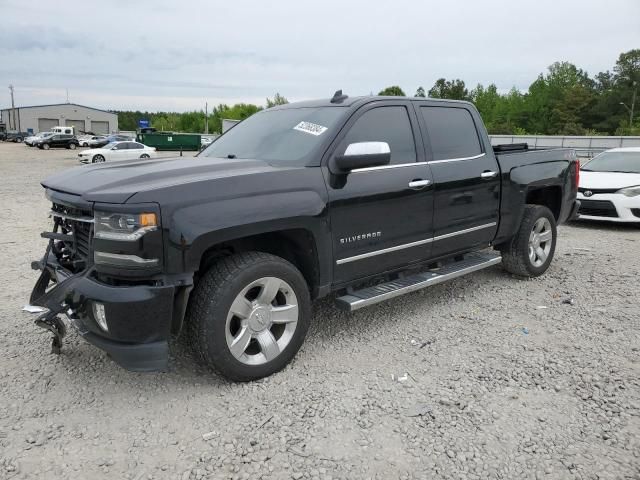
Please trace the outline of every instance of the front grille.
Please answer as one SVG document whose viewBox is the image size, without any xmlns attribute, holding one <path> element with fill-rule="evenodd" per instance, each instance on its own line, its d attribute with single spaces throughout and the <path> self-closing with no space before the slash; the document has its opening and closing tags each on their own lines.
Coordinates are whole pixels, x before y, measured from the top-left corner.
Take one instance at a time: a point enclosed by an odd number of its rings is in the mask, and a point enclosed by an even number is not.
<svg viewBox="0 0 640 480">
<path fill-rule="evenodd" d="M 610 194 L 618 192 L 621 189 L 617 188 L 607 189 L 589 188 L 585 188 L 579 187 L 578 191 L 583 194 L 588 191 L 592 192 L 592 194 Z"/>
<path fill-rule="evenodd" d="M 618 217 L 618 214 L 612 202 L 604 200 L 581 200 L 581 203 L 579 211 L 580 215 L 604 217 Z"/>
<path fill-rule="evenodd" d="M 93 233 L 93 217 L 90 211 L 86 211 L 61 204 L 53 203 L 51 214 L 54 220 L 54 233 L 44 233 L 43 236 L 51 240 L 51 250 L 55 255 L 60 265 L 75 273 L 84 269 L 91 263 L 90 258 Z"/>
</svg>

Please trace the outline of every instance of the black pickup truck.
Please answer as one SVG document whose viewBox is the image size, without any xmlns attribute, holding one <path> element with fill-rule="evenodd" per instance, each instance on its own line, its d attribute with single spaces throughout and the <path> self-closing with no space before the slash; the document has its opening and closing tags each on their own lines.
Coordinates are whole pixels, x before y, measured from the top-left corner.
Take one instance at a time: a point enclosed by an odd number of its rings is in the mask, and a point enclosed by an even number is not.
<svg viewBox="0 0 640 480">
<path fill-rule="evenodd" d="M 309 325 L 311 300 L 333 294 L 339 307 L 350 311 L 500 263 L 508 271 L 527 278 L 544 274 L 553 258 L 557 226 L 575 214 L 579 167 L 572 149 L 528 151 L 525 145 L 492 148 L 479 114 L 471 103 L 414 98 L 370 97 L 350 98 L 338 91 L 331 99 L 290 104 L 261 111 L 229 130 L 196 157 L 120 162 L 81 167 L 54 175 L 42 182 L 52 206 L 53 230 L 41 233 L 48 242 L 44 258 L 31 266 L 42 271 L 31 296 L 31 303 L 49 308 L 35 322 L 53 333 L 53 351 L 59 351 L 66 323 L 57 316 L 64 313 L 87 340 L 110 354 L 123 367 L 137 371 L 164 370 L 168 365 L 168 340 L 183 332 L 200 360 L 231 379 L 243 381 L 264 377 L 284 367 L 300 349 Z"/>
</svg>

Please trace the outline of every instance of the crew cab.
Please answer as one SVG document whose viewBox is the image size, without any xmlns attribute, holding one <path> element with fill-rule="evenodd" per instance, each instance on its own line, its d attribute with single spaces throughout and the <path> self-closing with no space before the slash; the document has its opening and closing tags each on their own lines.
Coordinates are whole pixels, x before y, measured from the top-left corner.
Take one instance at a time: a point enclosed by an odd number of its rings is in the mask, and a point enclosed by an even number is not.
<svg viewBox="0 0 640 480">
<path fill-rule="evenodd" d="M 554 255 L 559 224 L 576 215 L 579 165 L 571 149 L 529 150 L 526 145 L 492 147 L 477 110 L 468 102 L 398 97 L 349 97 L 338 91 L 331 99 L 282 105 L 257 113 L 229 130 L 194 158 L 170 158 L 89 165 L 53 175 L 42 182 L 52 206 L 53 230 L 41 233 L 48 242 L 44 257 L 31 265 L 42 272 L 31 295 L 31 303 L 48 308 L 35 322 L 53 333 L 53 351 L 59 351 L 67 327 L 58 315 L 66 314 L 84 338 L 105 351 L 120 365 L 136 371 L 168 369 L 168 340 L 184 334 L 198 358 L 232 380 L 246 381 L 270 375 L 287 365 L 299 349 L 309 326 L 311 301 L 332 294 L 340 308 L 350 311 L 501 263 L 507 271 L 526 278 L 545 273 Z"/>
</svg>

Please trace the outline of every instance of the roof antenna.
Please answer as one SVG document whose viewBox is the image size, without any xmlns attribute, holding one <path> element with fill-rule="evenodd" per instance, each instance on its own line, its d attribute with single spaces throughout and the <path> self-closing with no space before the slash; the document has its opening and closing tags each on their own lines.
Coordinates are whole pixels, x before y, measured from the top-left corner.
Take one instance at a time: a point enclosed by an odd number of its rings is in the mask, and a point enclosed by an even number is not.
<svg viewBox="0 0 640 480">
<path fill-rule="evenodd" d="M 337 90 L 331 100 L 331 103 L 341 103 L 346 99 L 348 98 L 348 95 L 343 94 L 341 90 Z"/>
</svg>

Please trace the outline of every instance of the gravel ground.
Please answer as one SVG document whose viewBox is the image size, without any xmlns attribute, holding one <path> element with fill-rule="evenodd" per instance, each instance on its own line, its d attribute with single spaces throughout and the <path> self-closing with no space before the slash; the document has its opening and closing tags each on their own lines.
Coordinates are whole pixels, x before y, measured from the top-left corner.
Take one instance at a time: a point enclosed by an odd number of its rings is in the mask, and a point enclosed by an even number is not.
<svg viewBox="0 0 640 480">
<path fill-rule="evenodd" d="M 279 374 L 250 384 L 232 384 L 195 365 L 179 346 L 174 345 L 171 372 L 163 374 L 135 374 L 123 370 L 71 331 L 60 356 L 49 355 L 49 335 L 32 325 L 32 316 L 22 311 L 37 275 L 28 266 L 46 247 L 38 233 L 48 228 L 47 203 L 38 182 L 47 175 L 77 163 L 70 151 L 39 151 L 20 145 L 0 143 L 0 198 L 3 208 L 0 244 L 7 254 L 0 269 L 7 286 L 0 291 L 0 478 L 130 479 L 279 478 L 343 479 L 524 478 L 640 479 L 640 332 L 638 286 L 640 263 L 640 229 L 634 227 L 578 224 L 562 227 L 555 260 L 546 276 L 526 281 L 513 278 L 497 267 L 351 314 L 340 313 L 328 299 L 316 304 L 308 339 L 292 364 Z"/>
</svg>

